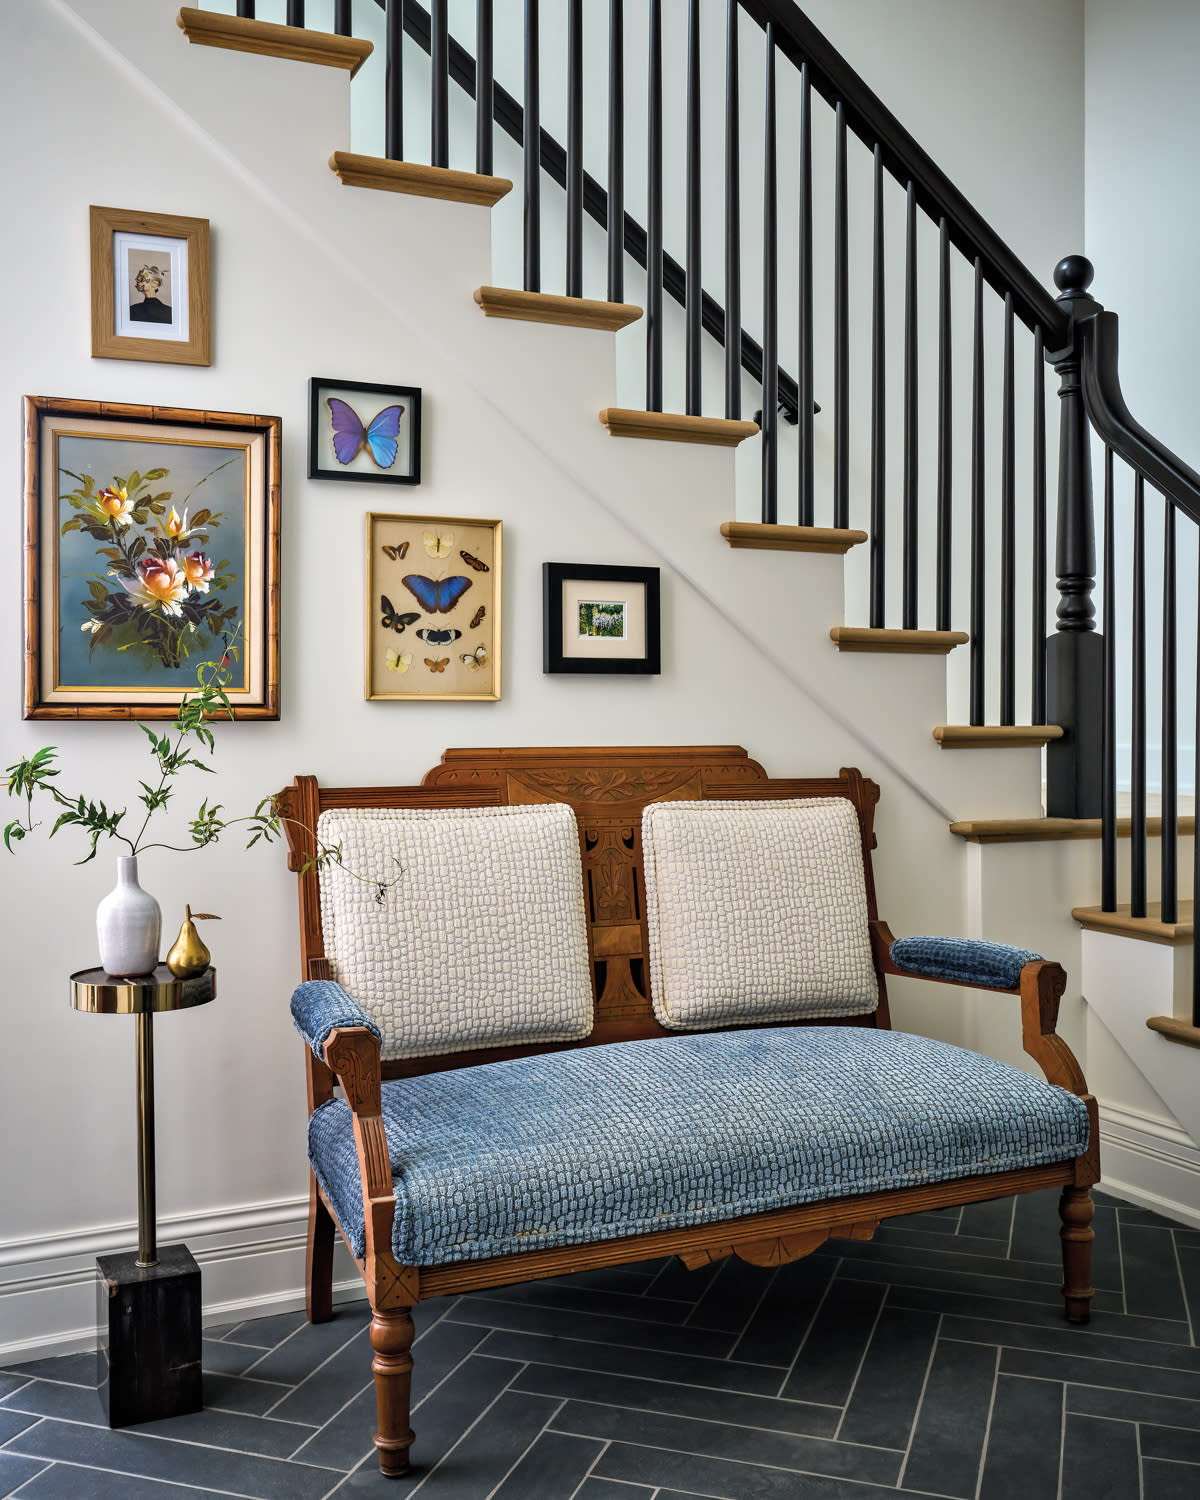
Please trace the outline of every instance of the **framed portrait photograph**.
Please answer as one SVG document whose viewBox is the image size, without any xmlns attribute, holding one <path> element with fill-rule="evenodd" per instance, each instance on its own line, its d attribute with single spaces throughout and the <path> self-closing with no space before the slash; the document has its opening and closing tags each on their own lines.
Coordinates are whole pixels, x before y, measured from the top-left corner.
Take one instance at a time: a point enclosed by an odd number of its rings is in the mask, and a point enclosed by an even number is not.
<svg viewBox="0 0 1200 1500">
<path fill-rule="evenodd" d="M 588 674 L 658 674 L 660 670 L 660 569 L 652 567 L 632 567 L 547 562 L 543 566 L 544 672 Z"/>
<path fill-rule="evenodd" d="M 90 237 L 93 357 L 202 365 L 211 364 L 209 221 L 204 219 L 91 206 Z"/>
<path fill-rule="evenodd" d="M 372 383 L 330 380 L 310 378 L 309 478 L 393 483 L 408 485 L 420 484 L 421 392 L 418 388 Z"/>
<path fill-rule="evenodd" d="M 497 701 L 501 695 L 501 521 L 376 514 L 367 515 L 366 697 L 370 700 L 434 699 L 468 701 Z"/>
<path fill-rule="evenodd" d="M 232 673 L 228 691 L 237 719 L 276 719 L 279 713 L 279 600 L 280 418 L 28 396 L 25 405 L 25 719 L 173 718 L 183 696 L 197 687 L 197 667 L 224 658 Z"/>
</svg>

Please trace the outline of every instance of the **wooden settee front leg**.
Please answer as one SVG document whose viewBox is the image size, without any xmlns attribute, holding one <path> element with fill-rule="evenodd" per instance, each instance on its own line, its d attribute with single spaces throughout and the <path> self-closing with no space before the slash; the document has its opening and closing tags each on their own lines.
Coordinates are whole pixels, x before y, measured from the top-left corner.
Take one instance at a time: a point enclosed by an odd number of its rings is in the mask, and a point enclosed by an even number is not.
<svg viewBox="0 0 1200 1500">
<path fill-rule="evenodd" d="M 378 1451 L 381 1474 L 388 1477 L 402 1476 L 409 1471 L 409 1452 L 415 1437 L 410 1425 L 412 1358 L 410 1351 L 414 1335 L 414 1326 L 410 1308 L 375 1310 L 370 1328 L 370 1340 L 375 1355 L 372 1362 L 377 1400 L 378 1430 L 373 1440 Z"/>
<path fill-rule="evenodd" d="M 1059 1206 L 1064 1273 L 1063 1293 L 1068 1321 L 1082 1325 L 1089 1321 L 1091 1301 L 1094 1295 L 1091 1277 L 1094 1208 L 1088 1186 L 1066 1186 L 1062 1192 Z"/>
</svg>

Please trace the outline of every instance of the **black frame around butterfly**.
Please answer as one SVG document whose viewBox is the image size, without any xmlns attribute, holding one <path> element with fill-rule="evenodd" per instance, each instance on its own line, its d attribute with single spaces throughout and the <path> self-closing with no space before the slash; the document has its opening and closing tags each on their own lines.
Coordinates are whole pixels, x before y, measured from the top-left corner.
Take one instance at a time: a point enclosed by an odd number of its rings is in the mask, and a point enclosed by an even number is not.
<svg viewBox="0 0 1200 1500">
<path fill-rule="evenodd" d="M 310 377 L 309 390 L 308 478 L 408 485 L 421 483 L 421 389 L 390 384 Z M 330 393 L 359 393 L 374 398 L 367 411 L 351 408 L 362 423 L 365 434 L 381 411 L 389 405 L 402 404 L 405 409 L 400 421 L 411 431 L 410 462 L 405 472 L 394 472 L 382 466 L 371 455 L 372 468 L 351 469 L 336 463 L 331 467 L 323 453 L 326 444 L 322 441 L 332 432 L 332 415 L 326 401 Z"/>
<path fill-rule="evenodd" d="M 660 570 L 655 567 L 559 563 L 547 562 L 543 565 L 544 673 L 596 675 L 605 674 L 656 675 L 661 671 L 660 592 Z M 644 589 L 644 622 L 638 655 L 596 655 L 590 647 L 571 652 L 564 650 L 564 584 L 584 582 L 594 585 L 588 592 L 609 597 L 617 602 L 627 601 L 638 586 Z"/>
</svg>

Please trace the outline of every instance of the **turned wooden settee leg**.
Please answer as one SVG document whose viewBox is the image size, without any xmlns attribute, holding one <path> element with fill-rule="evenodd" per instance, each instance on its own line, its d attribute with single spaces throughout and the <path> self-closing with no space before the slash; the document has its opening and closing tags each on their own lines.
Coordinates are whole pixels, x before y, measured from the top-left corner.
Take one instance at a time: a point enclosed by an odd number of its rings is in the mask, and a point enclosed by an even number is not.
<svg viewBox="0 0 1200 1500">
<path fill-rule="evenodd" d="M 1094 1211 L 1088 1187 L 1067 1186 L 1063 1189 L 1059 1206 L 1064 1273 L 1062 1290 L 1066 1305 L 1065 1315 L 1068 1321 L 1081 1324 L 1089 1321 L 1091 1300 L 1094 1295 L 1091 1267 L 1094 1232 L 1091 1227 Z"/>
<path fill-rule="evenodd" d="M 306 1308 L 308 1320 L 313 1324 L 331 1320 L 333 1315 L 332 1292 L 333 1259 L 335 1228 L 333 1220 L 319 1193 L 315 1177 L 310 1170 L 310 1199 L 306 1265 Z"/>
<path fill-rule="evenodd" d="M 374 1353 L 372 1365 L 377 1396 L 378 1430 L 375 1439 L 382 1474 L 389 1477 L 401 1476 L 409 1470 L 409 1452 L 414 1436 L 409 1424 L 410 1414 L 412 1358 L 410 1351 L 414 1335 L 414 1326 L 409 1308 L 375 1312 L 370 1328 L 370 1339 Z"/>
</svg>

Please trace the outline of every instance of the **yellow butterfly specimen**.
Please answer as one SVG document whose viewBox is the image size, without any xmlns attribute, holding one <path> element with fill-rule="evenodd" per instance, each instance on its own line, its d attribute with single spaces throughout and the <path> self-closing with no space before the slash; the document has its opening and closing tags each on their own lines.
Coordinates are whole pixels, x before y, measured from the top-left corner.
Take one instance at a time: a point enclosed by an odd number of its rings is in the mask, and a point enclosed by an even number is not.
<svg viewBox="0 0 1200 1500">
<path fill-rule="evenodd" d="M 449 663 L 449 657 L 436 660 L 426 657 L 424 659 L 425 665 L 433 672 L 442 674 Z"/>
<path fill-rule="evenodd" d="M 461 662 L 472 672 L 478 671 L 487 665 L 489 660 L 486 647 L 482 644 L 477 647 L 473 653 L 461 654 Z"/>
<path fill-rule="evenodd" d="M 423 536 L 424 547 L 429 557 L 438 559 L 448 557 L 455 541 L 453 532 L 443 533 L 424 531 Z"/>
<path fill-rule="evenodd" d="M 407 672 L 413 660 L 413 654 L 409 652 L 399 653 L 389 647 L 385 654 L 385 661 L 388 669 L 401 673 Z"/>
</svg>

